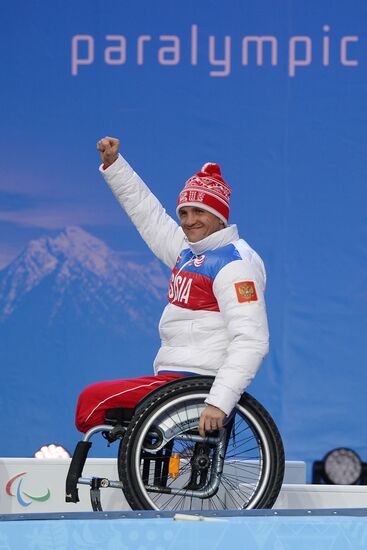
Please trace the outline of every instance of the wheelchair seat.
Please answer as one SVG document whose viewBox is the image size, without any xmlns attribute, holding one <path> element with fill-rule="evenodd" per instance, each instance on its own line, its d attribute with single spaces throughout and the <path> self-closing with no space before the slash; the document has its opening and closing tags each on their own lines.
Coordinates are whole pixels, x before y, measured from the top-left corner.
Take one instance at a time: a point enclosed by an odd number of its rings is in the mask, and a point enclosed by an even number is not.
<svg viewBox="0 0 367 550">
<path fill-rule="evenodd" d="M 120 407 L 116 408 L 110 409 L 106 411 L 105 420 L 105 424 L 114 426 L 119 425 L 128 425 L 133 417 L 135 412 L 135 408 L 125 408 Z"/>
</svg>

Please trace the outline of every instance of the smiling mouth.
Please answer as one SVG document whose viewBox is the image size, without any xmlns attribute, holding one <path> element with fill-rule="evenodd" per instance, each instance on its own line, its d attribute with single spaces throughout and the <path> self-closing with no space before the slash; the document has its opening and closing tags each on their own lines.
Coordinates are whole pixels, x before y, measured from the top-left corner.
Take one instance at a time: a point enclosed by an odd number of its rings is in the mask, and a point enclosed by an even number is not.
<svg viewBox="0 0 367 550">
<path fill-rule="evenodd" d="M 185 229 L 185 232 L 187 237 L 189 241 L 193 242 L 197 242 L 197 241 L 202 239 L 203 237 L 203 228 L 199 227 L 197 228 L 193 228 Z"/>
</svg>

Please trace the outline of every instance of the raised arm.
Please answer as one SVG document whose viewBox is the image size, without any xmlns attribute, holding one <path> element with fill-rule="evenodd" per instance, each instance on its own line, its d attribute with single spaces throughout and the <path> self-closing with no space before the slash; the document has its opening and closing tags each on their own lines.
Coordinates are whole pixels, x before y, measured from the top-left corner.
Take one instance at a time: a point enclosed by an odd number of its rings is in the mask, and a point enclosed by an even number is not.
<svg viewBox="0 0 367 550">
<path fill-rule="evenodd" d="M 104 178 L 122 207 L 136 227 L 142 237 L 154 254 L 170 268 L 174 266 L 178 254 L 183 247 L 185 237 L 181 228 L 166 212 L 159 201 L 127 162 L 119 153 L 120 142 L 117 138 L 105 137 L 97 143 L 97 147 L 100 152 L 102 163 L 100 170 Z"/>
</svg>

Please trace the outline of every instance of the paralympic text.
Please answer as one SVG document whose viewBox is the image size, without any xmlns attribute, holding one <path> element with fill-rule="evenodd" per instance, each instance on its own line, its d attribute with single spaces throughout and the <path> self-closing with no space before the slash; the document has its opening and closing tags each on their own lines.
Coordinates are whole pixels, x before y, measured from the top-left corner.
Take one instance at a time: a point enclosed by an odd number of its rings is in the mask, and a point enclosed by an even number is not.
<svg viewBox="0 0 367 550">
<path fill-rule="evenodd" d="M 325 25 L 321 28 L 323 34 L 316 39 L 306 35 L 297 35 L 289 37 L 287 45 L 282 44 L 283 40 L 271 35 L 246 35 L 241 38 L 241 45 L 236 51 L 236 56 L 240 51 L 240 64 L 245 67 L 255 63 L 259 67 L 270 66 L 275 67 L 287 61 L 288 75 L 293 78 L 300 69 L 311 65 L 315 60 L 315 45 L 317 49 L 319 63 L 326 68 L 331 64 L 330 58 L 331 46 L 338 51 L 333 56 L 342 67 L 357 67 L 360 61 L 356 58 L 356 45 L 359 41 L 359 35 L 345 35 L 331 38 L 329 25 Z M 199 25 L 192 25 L 189 35 L 184 37 L 171 34 L 155 36 L 148 34 L 139 35 L 134 39 L 128 39 L 125 35 L 107 34 L 103 46 L 103 60 L 106 65 L 124 65 L 128 62 L 142 66 L 154 59 L 162 66 L 175 66 L 187 61 L 192 67 L 202 64 L 204 54 L 202 50 L 204 40 L 199 35 Z M 206 59 L 210 64 L 209 77 L 228 77 L 232 72 L 234 45 L 238 41 L 227 34 L 221 41 L 213 35 L 208 35 L 208 54 Z M 71 38 L 71 75 L 79 76 L 80 66 L 92 66 L 96 60 L 96 39 L 90 34 L 77 34 Z"/>
</svg>

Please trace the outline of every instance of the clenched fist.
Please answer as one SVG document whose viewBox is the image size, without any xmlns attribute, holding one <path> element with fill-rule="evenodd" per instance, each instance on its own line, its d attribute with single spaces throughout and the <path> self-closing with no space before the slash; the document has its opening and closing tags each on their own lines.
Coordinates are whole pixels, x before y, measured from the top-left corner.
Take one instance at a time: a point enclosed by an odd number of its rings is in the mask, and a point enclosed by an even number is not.
<svg viewBox="0 0 367 550">
<path fill-rule="evenodd" d="M 97 148 L 100 152 L 102 162 L 106 168 L 107 167 L 110 166 L 118 157 L 120 143 L 119 139 L 106 136 L 97 142 Z"/>
</svg>

